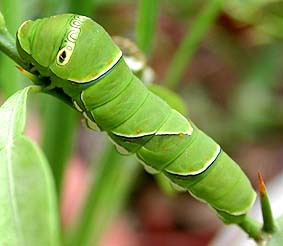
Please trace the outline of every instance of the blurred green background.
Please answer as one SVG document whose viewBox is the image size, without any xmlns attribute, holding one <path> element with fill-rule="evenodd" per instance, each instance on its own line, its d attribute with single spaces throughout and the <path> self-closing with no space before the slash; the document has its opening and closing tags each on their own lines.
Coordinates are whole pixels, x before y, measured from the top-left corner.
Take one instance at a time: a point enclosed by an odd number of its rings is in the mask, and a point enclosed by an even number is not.
<svg viewBox="0 0 283 246">
<path fill-rule="evenodd" d="M 283 154 L 283 92 L 282 75 L 283 1 L 251 0 L 247 1 L 233 0 L 228 1 L 150 0 L 129 1 L 97 0 L 51 0 L 41 1 L 1 0 L 0 7 L 11 33 L 15 35 L 17 29 L 23 21 L 66 12 L 71 12 L 89 16 L 99 23 L 112 35 L 118 35 L 133 40 L 147 57 L 149 66 L 154 70 L 156 83 L 174 90 L 185 102 L 188 116 L 202 129 L 213 138 L 240 164 L 256 187 L 256 172 L 260 169 L 267 181 L 282 170 Z M 147 174 L 138 165 L 135 159 L 119 156 L 103 134 L 90 131 L 81 124 L 80 115 L 56 99 L 46 95 L 34 96 L 30 102 L 27 133 L 39 142 L 46 154 L 52 168 L 61 206 L 62 227 L 65 235 L 66 245 L 189 245 L 206 245 L 221 225 L 214 213 L 205 205 L 194 200 L 187 194 L 178 194 L 171 191 L 166 185 Z M 15 68 L 15 64 L 0 53 L 0 100 L 2 101 L 17 90 L 29 83 Z"/>
</svg>

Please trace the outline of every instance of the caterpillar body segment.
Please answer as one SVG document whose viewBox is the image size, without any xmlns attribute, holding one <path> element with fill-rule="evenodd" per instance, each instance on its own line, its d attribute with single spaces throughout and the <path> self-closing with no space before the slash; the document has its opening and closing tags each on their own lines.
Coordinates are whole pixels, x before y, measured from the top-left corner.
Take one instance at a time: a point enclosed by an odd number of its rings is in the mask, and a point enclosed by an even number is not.
<svg viewBox="0 0 283 246">
<path fill-rule="evenodd" d="M 256 195 L 248 179 L 236 163 L 226 154 L 221 150 L 220 146 L 177 111 L 173 109 L 164 101 L 146 88 L 142 82 L 135 76 L 125 63 L 120 50 L 113 42 L 103 28 L 89 18 L 71 14 L 66 14 L 33 21 L 26 21 L 19 29 L 17 35 L 17 46 L 19 53 L 37 72 L 44 82 L 47 92 L 71 103 L 84 117 L 88 126 L 92 129 L 99 129 L 106 132 L 122 154 L 135 154 L 148 171 L 152 173 L 162 172 L 171 182 L 180 188 L 188 191 L 194 196 L 210 205 L 226 223 L 240 223 L 254 202 Z"/>
<path fill-rule="evenodd" d="M 122 149 L 123 153 L 135 153 L 138 158 L 149 171 L 155 173 L 162 172 L 174 183 L 183 189 L 188 190 L 192 195 L 201 200 L 209 203 L 211 207 L 218 211 L 224 221 L 229 216 L 229 222 L 234 222 L 240 220 L 254 202 L 255 194 L 247 178 L 239 167 L 226 153 L 222 151 L 219 145 L 201 131 L 196 126 L 174 110 L 168 107 L 166 103 L 153 94 L 135 77 L 130 83 L 137 84 L 136 86 L 131 85 L 126 88 L 127 94 L 122 91 L 114 98 L 100 108 L 108 106 L 109 113 L 104 114 L 105 121 L 113 120 L 113 128 L 108 128 L 108 132 L 120 150 Z M 124 121 L 114 117 L 116 111 L 123 107 L 125 101 L 127 101 L 128 108 L 124 108 L 128 113 Z M 144 99 L 137 103 L 136 98 L 143 97 L 144 91 L 151 95 L 149 103 L 145 103 Z M 91 111 L 98 125 L 104 125 L 96 117 L 96 112 L 99 108 Z M 130 92 L 129 88 L 135 88 L 139 87 L 139 94 L 134 90 Z M 111 73 L 120 73 L 115 67 Z M 107 76 L 101 83 L 107 83 Z M 94 91 L 97 84 L 90 89 Z M 104 94 L 108 91 L 99 91 Z M 133 98 L 129 95 L 137 95 Z M 121 104 L 113 103 L 120 101 Z M 120 121 L 124 122 L 117 126 Z M 233 201 L 234 205 L 230 206 Z M 113 108 L 109 108 L 111 104 Z"/>
</svg>

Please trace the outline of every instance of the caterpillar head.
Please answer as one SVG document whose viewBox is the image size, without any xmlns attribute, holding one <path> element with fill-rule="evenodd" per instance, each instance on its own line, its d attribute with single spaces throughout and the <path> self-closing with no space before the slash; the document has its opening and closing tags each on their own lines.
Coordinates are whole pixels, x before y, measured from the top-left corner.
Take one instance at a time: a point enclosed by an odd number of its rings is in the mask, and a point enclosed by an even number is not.
<svg viewBox="0 0 283 246">
<path fill-rule="evenodd" d="M 23 59 L 31 64 L 41 75 L 46 77 L 53 76 L 76 83 L 83 84 L 97 79 L 115 65 L 122 55 L 120 50 L 112 41 L 110 37 L 102 27 L 87 17 L 73 14 L 64 14 L 32 21 L 30 20 L 23 23 L 18 30 L 17 35 L 17 48 L 20 55 Z"/>
</svg>

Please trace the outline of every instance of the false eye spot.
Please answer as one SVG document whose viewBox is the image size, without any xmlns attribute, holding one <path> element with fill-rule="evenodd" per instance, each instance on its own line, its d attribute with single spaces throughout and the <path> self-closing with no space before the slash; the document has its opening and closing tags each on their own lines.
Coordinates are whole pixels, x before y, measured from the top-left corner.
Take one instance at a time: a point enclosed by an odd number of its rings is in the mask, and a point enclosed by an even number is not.
<svg viewBox="0 0 283 246">
<path fill-rule="evenodd" d="M 64 49 L 61 54 L 59 56 L 59 62 L 62 63 L 65 61 L 66 56 L 66 52 Z"/>
<path fill-rule="evenodd" d="M 56 59 L 57 64 L 63 66 L 61 65 L 66 65 L 68 62 L 71 56 L 71 52 L 65 48 L 62 48 L 58 53 Z"/>
</svg>

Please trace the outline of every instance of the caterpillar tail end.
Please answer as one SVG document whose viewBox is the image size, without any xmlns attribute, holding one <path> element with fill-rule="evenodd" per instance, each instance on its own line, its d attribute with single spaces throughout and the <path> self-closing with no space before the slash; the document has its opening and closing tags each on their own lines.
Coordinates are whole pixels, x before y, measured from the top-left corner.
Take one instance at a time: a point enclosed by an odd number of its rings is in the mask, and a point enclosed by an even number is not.
<svg viewBox="0 0 283 246">
<path fill-rule="evenodd" d="M 216 211 L 219 218 L 226 224 L 239 224 L 243 223 L 246 219 L 248 211 L 251 209 L 255 202 L 256 198 L 256 193 L 253 189 L 251 192 L 252 192 L 251 196 L 254 197 L 250 200 L 252 201 L 248 204 L 250 205 L 246 207 L 244 211 L 239 211 L 235 213 L 231 213 L 214 208 Z"/>
<path fill-rule="evenodd" d="M 246 214 L 245 212 L 245 214 L 237 215 L 230 214 L 226 212 L 221 211 L 216 209 L 217 214 L 220 219 L 226 224 L 240 224 L 245 220 Z"/>
</svg>

